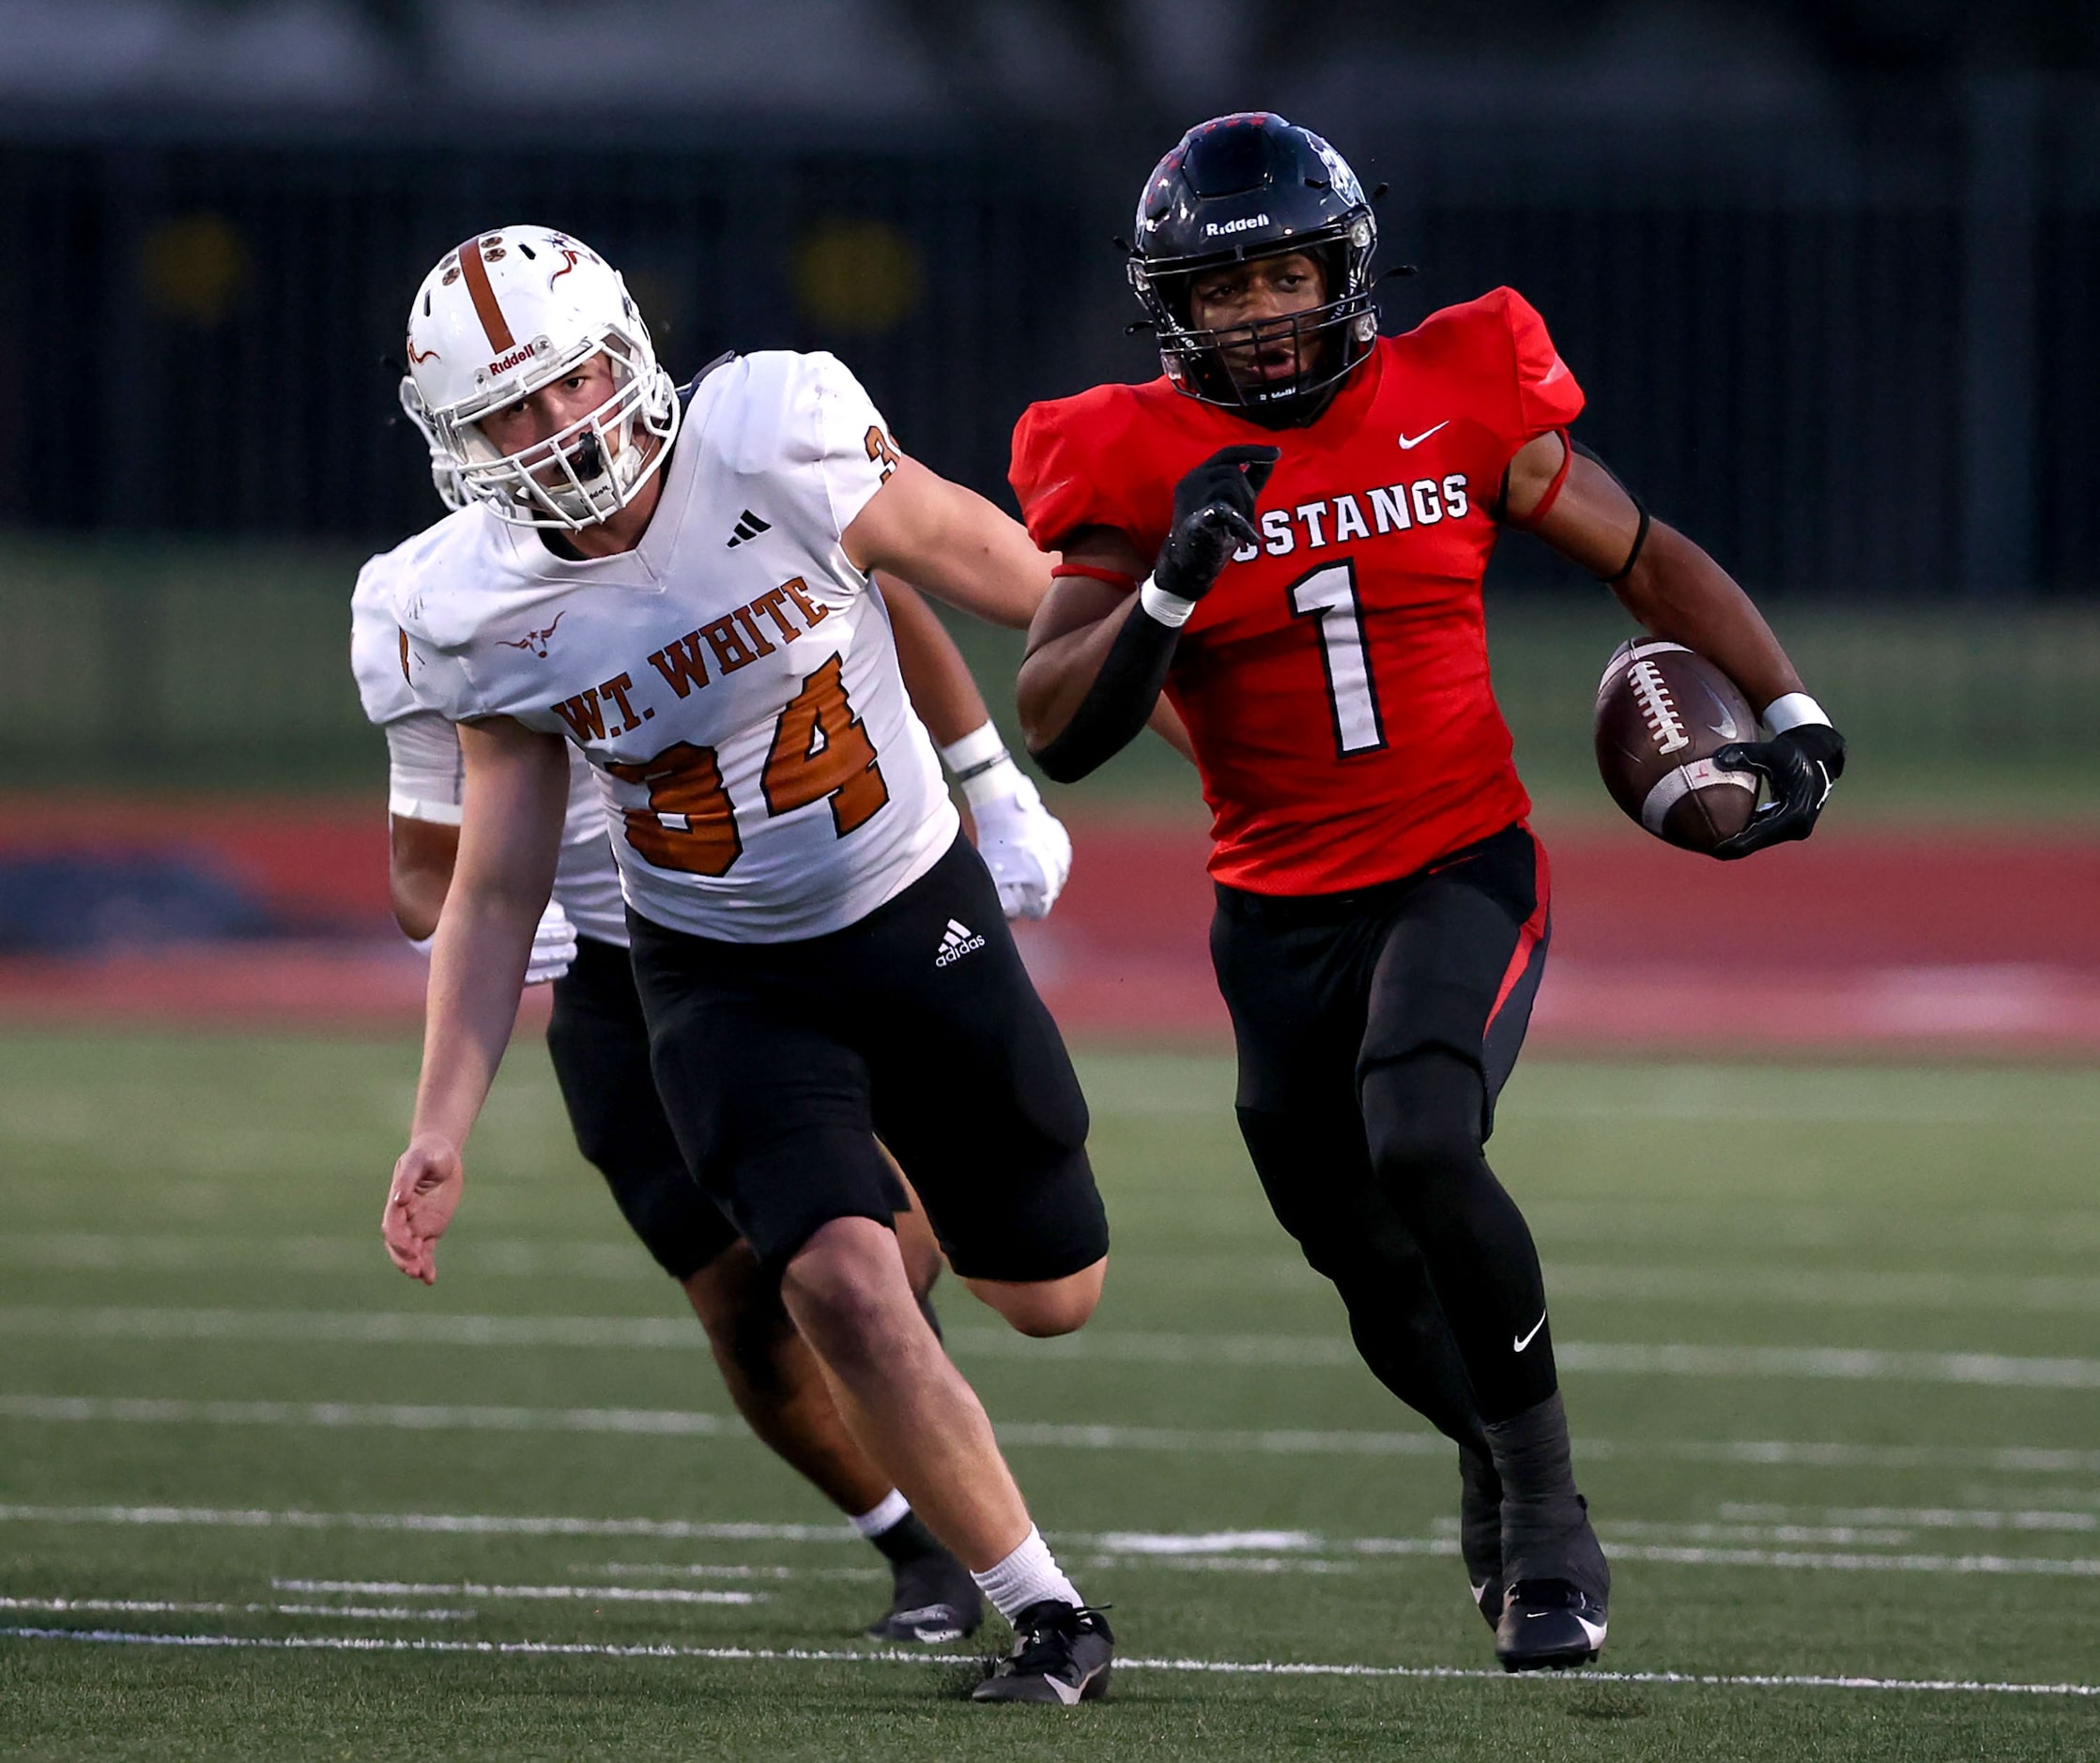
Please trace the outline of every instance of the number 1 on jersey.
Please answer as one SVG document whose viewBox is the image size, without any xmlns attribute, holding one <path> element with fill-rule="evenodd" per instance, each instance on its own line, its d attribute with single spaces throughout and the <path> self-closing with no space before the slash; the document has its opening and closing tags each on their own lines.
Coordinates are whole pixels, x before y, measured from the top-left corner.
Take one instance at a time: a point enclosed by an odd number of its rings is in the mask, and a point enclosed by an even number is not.
<svg viewBox="0 0 2100 1763">
<path fill-rule="evenodd" d="M 1351 561 L 1342 561 L 1322 567 L 1298 580 L 1288 590 L 1294 616 L 1316 619 L 1339 757 L 1383 748 L 1386 743 Z"/>
</svg>

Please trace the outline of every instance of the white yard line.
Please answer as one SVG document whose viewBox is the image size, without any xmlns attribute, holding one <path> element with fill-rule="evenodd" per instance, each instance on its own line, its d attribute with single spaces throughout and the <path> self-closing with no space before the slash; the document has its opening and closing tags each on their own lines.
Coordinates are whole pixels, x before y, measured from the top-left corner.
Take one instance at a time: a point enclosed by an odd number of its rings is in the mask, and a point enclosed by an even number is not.
<svg viewBox="0 0 2100 1763">
<path fill-rule="evenodd" d="M 1724 1519 L 1752 1523 L 1786 1523 L 1798 1513 L 1814 1513 L 1830 1525 L 1896 1525 L 1908 1529 L 1927 1529 L 2089 1534 L 2100 1532 L 2100 1514 L 2087 1511 L 1969 1508 L 1798 1508 L 1749 1503 L 1724 1503 L 1720 1509 Z"/>
<path fill-rule="evenodd" d="M 477 1432 L 594 1433 L 754 1441 L 741 1419 L 688 1411 L 332 1403 L 310 1403 L 134 1398 L 0 1396 L 0 1421 Z M 2028 1447 L 1873 1446 L 1805 1441 L 1622 1441 L 1585 1438 L 1581 1452 L 1591 1460 L 1652 1461 L 1658 1459 L 1766 1466 L 1891 1469 L 1951 1467 L 2042 1474 L 2100 1473 L 2100 1450 Z M 1435 1433 L 1279 1429 L 1241 1431 L 1012 1421 L 996 1426 L 1007 1447 L 1203 1454 L 1344 1455 L 1445 1457 L 1455 1448 Z"/>
<path fill-rule="evenodd" d="M 1955 1270 L 1848 1270 L 1634 1265 L 1555 1259 L 1547 1260 L 1548 1291 L 1561 1297 L 1719 1306 L 1792 1301 L 1838 1308 L 2089 1313 L 2100 1310 L 2100 1279 L 2058 1275 L 1989 1275 Z M 0 1233 L 0 1265 L 85 1271 L 192 1271 L 223 1266 L 230 1248 L 224 1238 L 75 1233 Z M 637 1245 L 610 1242 L 571 1244 L 499 1239 L 448 1247 L 463 1272 L 480 1277 L 522 1277 L 625 1283 L 655 1290 L 662 1281 Z M 580 1318 L 581 1338 L 565 1339 L 561 1318 L 476 1318 L 493 1325 L 482 1343 L 697 1347 L 698 1329 L 685 1318 L 642 1319 L 643 1339 L 621 1334 L 629 1318 Z M 235 1245 L 240 1254 L 284 1272 L 362 1272 L 374 1265 L 376 1248 L 363 1238 L 257 1238 Z M 389 1331 L 403 1326 L 357 1312 L 341 1322 L 315 1322 L 303 1311 L 299 1338 L 423 1339 Z M 105 1331 L 151 1333 L 151 1314 L 189 1314 L 198 1333 L 170 1338 L 240 1338 L 239 1325 L 207 1320 L 268 1312 L 100 1311 L 142 1318 L 133 1325 L 103 1324 Z M 1296 1261 L 1262 1256 L 1262 1265 L 1291 1284 L 1311 1277 Z M 0 1326 L 23 1334 L 46 1327 L 31 1310 Z M 985 1352 L 998 1330 L 963 1331 Z M 527 1324 L 556 1332 L 514 1338 L 504 1332 Z M 422 1326 L 457 1319 L 417 1317 Z M 377 1328 L 377 1334 L 345 1334 L 345 1328 Z M 1346 1350 L 1330 1362 L 1354 1362 Z"/>
<path fill-rule="evenodd" d="M 0 1609 L 51 1613 L 144 1614 L 251 1614 L 323 1616 L 353 1619 L 404 1621 L 472 1620 L 476 1611 L 445 1608 L 362 1606 L 69 1598 L 66 1597 L 34 1598 L 0 1596 Z"/>
<path fill-rule="evenodd" d="M 0 1522 L 544 1536 L 645 1536 L 668 1540 L 850 1543 L 857 1541 L 851 1527 L 697 1523 L 675 1520 L 396 1513 L 338 1513 L 169 1508 L 69 1508 L 0 1505 Z M 1121 1562 L 1188 1567 L 1189 1571 L 1331 1571 L 1346 1561 L 1456 1554 L 1450 1536 L 1329 1538 L 1304 1531 L 1153 1532 L 1051 1533 L 1061 1547 Z M 2058 1558 L 1977 1554 L 1874 1554 L 1858 1551 L 1783 1549 L 1636 1541 L 1643 1536 L 1732 1532 L 1736 1527 L 1633 1523 L 1602 1526 L 1616 1558 L 1674 1565 L 1762 1567 L 1798 1571 L 2085 1578 L 2100 1576 L 2100 1556 Z M 752 1601 L 764 1594 L 566 1586 L 509 1587 L 451 1582 L 278 1580 L 277 1590 L 395 1596 L 416 1595 L 728 1603 Z"/>
<path fill-rule="evenodd" d="M 1991 1354 L 1939 1353 L 1834 1347 L 1757 1347 L 1570 1341 L 1554 1347 L 1561 1370 L 1595 1373 L 1774 1377 L 1822 1380 L 1930 1383 L 2080 1389 L 2100 1388 L 2100 1358 L 2023 1357 Z"/>
<path fill-rule="evenodd" d="M 536 1408 L 448 1404 L 202 1401 L 153 1398 L 100 1398 L 0 1396 L 0 1419 L 71 1422 L 456 1431 L 603 1433 L 748 1439 L 748 1430 L 735 1418 L 684 1411 Z"/>
<path fill-rule="evenodd" d="M 65 1525 L 146 1526 L 505 1536 L 642 1537 L 668 1541 L 835 1543 L 860 1541 L 849 1525 L 717 1523 L 667 1519 L 452 1513 L 373 1513 L 159 1506 L 55 1506 L 0 1504 L 0 1521 Z"/>
<path fill-rule="evenodd" d="M 502 1601 L 552 1601 L 575 1600 L 623 1602 L 726 1605 L 747 1605 L 766 1600 L 768 1594 L 741 1591 L 569 1585 L 538 1586 L 481 1584 L 473 1582 L 422 1584 L 410 1582 L 276 1579 L 271 1582 L 274 1589 L 292 1592 L 399 1596 L 453 1596 Z"/>
<path fill-rule="evenodd" d="M 284 1273 L 368 1273 L 376 1266 L 381 1253 L 376 1236 L 241 1236 L 70 1232 L 0 1232 L 0 1266 L 94 1271 L 188 1271 L 222 1269 L 230 1258 Z M 639 1244 L 630 1239 L 586 1241 L 479 1238 L 446 1247 L 460 1270 L 482 1276 L 580 1279 L 661 1287 L 664 1278 Z"/>
<path fill-rule="evenodd" d="M 792 1580 L 805 1579 L 870 1581 L 891 1579 L 888 1568 L 816 1568 L 726 1563 L 607 1562 L 572 1564 L 568 1571 L 580 1574 L 596 1573 L 619 1577 L 699 1578 Z"/>
<path fill-rule="evenodd" d="M 1134 1657 L 1116 1660 L 1117 1670 L 1253 1677 L 1324 1677 L 1413 1680 L 1463 1680 L 1510 1684 L 1513 1693 L 1537 1693 L 1536 1685 L 1605 1683 L 1663 1687 L 1798 1688 L 1921 1694 L 2012 1694 L 2074 1698 L 2100 1697 L 2100 1684 L 1905 1679 L 1800 1674 L 1712 1674 L 1595 1670 L 1574 1673 L 1511 1676 L 1487 1668 Z M 849 1663 L 960 1665 L 979 1663 L 972 1657 L 908 1652 L 532 1641 L 464 1641 L 330 1636 L 259 1637 L 0 1627 L 0 1637 L 106 1645 L 244 1650 L 292 1650 L 655 1659 L 734 1663 Z"/>
<path fill-rule="evenodd" d="M 33 1306 L 0 1307 L 0 1336 L 78 1340 L 212 1341 L 360 1345 L 400 1343 L 463 1347 L 705 1350 L 707 1339 L 694 1317 L 534 1316 L 423 1313 L 409 1311 L 246 1311 L 238 1309 Z"/>
<path fill-rule="evenodd" d="M 166 1308 L 15 1306 L 0 1308 L 0 1335 L 37 1338 L 344 1343 L 416 1343 L 470 1347 L 657 1348 L 698 1350 L 705 1338 L 691 1319 L 672 1317 L 430 1315 L 403 1311 L 284 1311 Z M 2081 1389 L 2100 1388 L 2100 1359 L 1822 1346 L 1752 1346 L 1567 1341 L 1555 1343 L 1560 1369 L 1580 1373 L 1684 1376 L 1741 1376 Z M 1142 1331 L 1099 1331 L 1038 1341 L 996 1329 L 957 1328 L 949 1338 L 961 1356 L 1023 1358 L 1036 1364 L 1054 1362 L 1349 1367 L 1357 1361 L 1351 1342 L 1338 1336 L 1188 1334 Z"/>
<path fill-rule="evenodd" d="M 1995 1276 L 1949 1271 L 1826 1270 L 1676 1265 L 1665 1266 L 1547 1261 L 1546 1288 L 1550 1296 L 1626 1302 L 1679 1303 L 1706 1308 L 1780 1303 L 1858 1309 L 2083 1313 L 2100 1311 L 2100 1279 L 2062 1276 Z"/>
</svg>

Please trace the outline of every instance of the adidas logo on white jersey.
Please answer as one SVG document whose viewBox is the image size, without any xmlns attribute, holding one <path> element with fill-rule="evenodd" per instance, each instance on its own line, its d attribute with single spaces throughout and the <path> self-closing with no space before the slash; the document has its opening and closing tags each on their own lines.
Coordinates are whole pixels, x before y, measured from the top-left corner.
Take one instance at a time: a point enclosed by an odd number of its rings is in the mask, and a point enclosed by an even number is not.
<svg viewBox="0 0 2100 1763">
<path fill-rule="evenodd" d="M 727 548 L 733 548 L 771 529 L 771 523 L 746 508 L 742 513 L 733 529 L 732 535 L 727 543 Z"/>
<path fill-rule="evenodd" d="M 936 967 L 945 967 L 986 945 L 986 937 L 974 932 L 951 917 L 935 958 Z"/>
</svg>

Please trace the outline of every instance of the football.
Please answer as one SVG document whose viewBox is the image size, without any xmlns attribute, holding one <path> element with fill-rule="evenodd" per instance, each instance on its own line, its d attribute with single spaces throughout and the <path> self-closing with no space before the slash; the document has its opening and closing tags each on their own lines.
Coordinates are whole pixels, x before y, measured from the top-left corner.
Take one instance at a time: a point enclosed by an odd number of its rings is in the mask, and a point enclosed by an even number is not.
<svg viewBox="0 0 2100 1763">
<path fill-rule="evenodd" d="M 1711 756 L 1725 744 L 1759 739 L 1756 718 L 1740 691 L 1713 665 L 1679 644 L 1649 639 L 1625 642 L 1614 652 L 1600 682 L 1595 713 L 1595 749 L 1601 775 L 1617 805 L 1650 833 L 1679 848 L 1706 853 L 1746 825 L 1756 805 L 1759 778 L 1754 772 L 1719 769 Z"/>
</svg>

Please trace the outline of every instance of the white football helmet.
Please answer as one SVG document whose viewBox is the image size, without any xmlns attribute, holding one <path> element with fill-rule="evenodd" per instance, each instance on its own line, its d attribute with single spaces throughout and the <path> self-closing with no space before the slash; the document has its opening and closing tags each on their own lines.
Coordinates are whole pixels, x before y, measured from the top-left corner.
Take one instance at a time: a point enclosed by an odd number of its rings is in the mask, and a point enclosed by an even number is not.
<svg viewBox="0 0 2100 1763">
<path fill-rule="evenodd" d="M 579 240 L 544 227 L 510 226 L 478 235 L 444 256 L 425 279 L 411 307 L 406 340 L 409 372 L 400 388 L 403 407 L 429 442 L 434 483 L 451 507 L 477 499 L 512 525 L 573 529 L 602 521 L 630 503 L 666 457 L 682 415 L 674 383 L 658 363 L 645 325 L 620 274 Z M 600 352 L 610 364 L 617 390 L 603 405 L 556 434 L 514 453 L 503 453 L 481 432 L 480 420 L 559 381 Z"/>
</svg>

